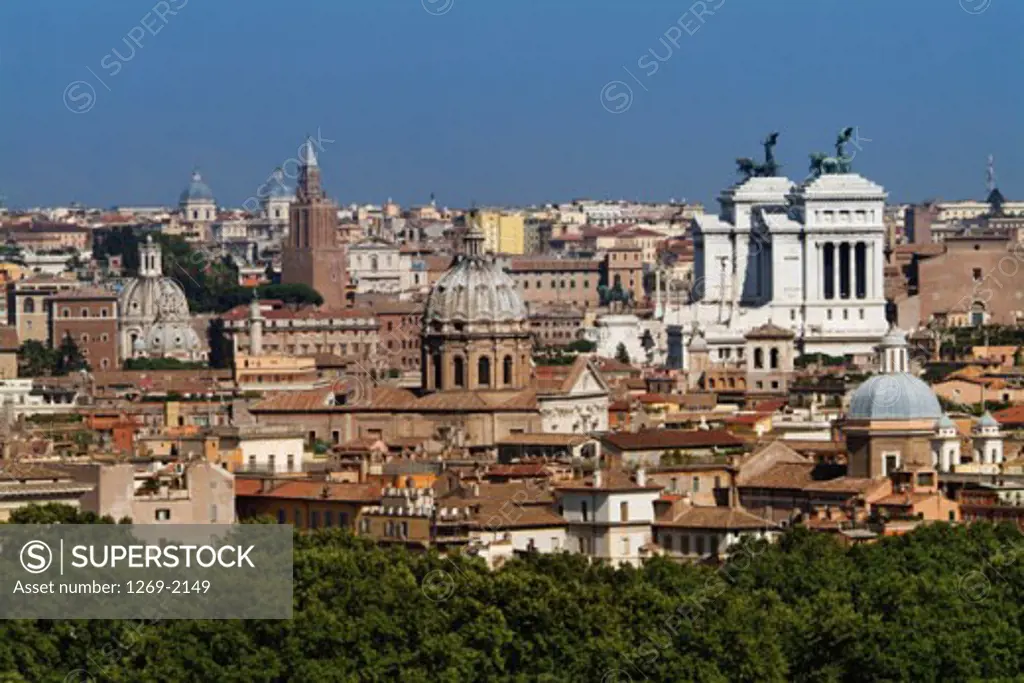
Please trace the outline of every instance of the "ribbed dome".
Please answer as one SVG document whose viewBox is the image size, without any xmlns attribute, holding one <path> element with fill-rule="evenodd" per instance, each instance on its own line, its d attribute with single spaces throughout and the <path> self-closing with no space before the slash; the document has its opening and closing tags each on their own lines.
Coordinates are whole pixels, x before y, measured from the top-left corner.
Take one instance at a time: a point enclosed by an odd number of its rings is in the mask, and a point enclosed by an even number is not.
<svg viewBox="0 0 1024 683">
<path fill-rule="evenodd" d="M 923 381 L 907 373 L 893 373 L 873 376 L 857 388 L 852 397 L 848 418 L 868 420 L 901 420 L 924 419 L 939 420 L 943 415 L 941 407 L 931 388 Z"/>
<path fill-rule="evenodd" d="M 211 202 L 215 201 L 213 193 L 209 186 L 203 181 L 200 172 L 197 170 L 192 173 L 191 179 L 188 185 L 182 192 L 179 198 L 181 203 L 192 201 L 206 201 Z"/>
<path fill-rule="evenodd" d="M 427 322 L 461 321 L 466 322 L 495 322 L 524 321 L 528 315 L 525 305 L 515 289 L 515 283 L 499 266 L 483 256 L 470 254 L 460 256 L 454 266 L 442 276 L 432 289 L 427 300 L 424 317 Z"/>
</svg>

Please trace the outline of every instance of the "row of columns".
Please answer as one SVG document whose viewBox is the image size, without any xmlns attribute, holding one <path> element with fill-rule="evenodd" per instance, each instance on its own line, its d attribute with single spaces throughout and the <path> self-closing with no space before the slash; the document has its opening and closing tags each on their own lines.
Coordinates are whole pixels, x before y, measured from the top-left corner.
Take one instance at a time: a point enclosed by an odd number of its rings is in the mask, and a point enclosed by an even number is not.
<svg viewBox="0 0 1024 683">
<path fill-rule="evenodd" d="M 880 282 L 877 273 L 880 264 L 873 242 L 857 241 L 829 241 L 815 244 L 813 272 L 816 276 L 814 295 L 819 300 L 841 300 L 878 299 Z M 843 273 L 846 274 L 845 291 L 843 287 Z M 858 269 L 858 261 L 862 265 Z"/>
</svg>

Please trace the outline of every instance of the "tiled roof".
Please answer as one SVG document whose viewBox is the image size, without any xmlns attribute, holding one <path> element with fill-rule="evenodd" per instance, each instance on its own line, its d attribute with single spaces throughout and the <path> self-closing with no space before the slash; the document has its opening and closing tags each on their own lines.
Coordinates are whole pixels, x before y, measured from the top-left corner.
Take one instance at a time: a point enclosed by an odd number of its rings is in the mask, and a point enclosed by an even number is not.
<svg viewBox="0 0 1024 683">
<path fill-rule="evenodd" d="M 240 494 L 236 487 L 236 495 L 247 495 L 258 497 L 281 499 L 327 500 L 348 502 L 377 503 L 383 498 L 381 488 L 375 485 L 343 483 L 329 483 L 321 481 L 302 480 L 300 481 L 276 481 L 272 490 L 266 493 L 257 492 Z"/>
<path fill-rule="evenodd" d="M 1001 424 L 1011 426 L 1018 426 L 1024 424 L 1024 405 L 1016 405 L 996 412 L 992 416 Z"/>
<path fill-rule="evenodd" d="M 415 402 L 415 409 L 434 410 L 486 411 L 491 410 L 535 410 L 537 406 L 536 393 L 530 389 L 512 392 L 504 391 L 444 391 L 426 395 Z"/>
<path fill-rule="evenodd" d="M 663 526 L 677 528 L 727 530 L 768 529 L 777 528 L 777 524 L 771 521 L 754 515 L 742 509 L 716 506 L 703 506 L 691 505 L 676 503 L 664 517 L 659 517 L 655 522 L 655 526 Z"/>
<path fill-rule="evenodd" d="M 249 409 L 253 411 L 283 411 L 290 412 L 323 409 L 331 405 L 334 392 L 333 386 L 303 391 L 284 391 L 271 393 Z"/>
<path fill-rule="evenodd" d="M 7 462 L 0 465 L 0 484 L 4 480 L 50 480 L 71 479 L 70 475 L 58 470 L 48 468 L 38 464 L 27 462 Z"/>
<path fill-rule="evenodd" d="M 880 485 L 885 484 L 884 480 L 843 476 L 833 479 L 813 482 L 804 487 L 804 491 L 828 493 L 828 492 L 861 494 L 867 492 Z"/>
<path fill-rule="evenodd" d="M 574 446 L 588 441 L 590 437 L 576 434 L 544 433 L 523 433 L 519 434 L 511 434 L 497 441 L 499 445 L 533 445 Z"/>
<path fill-rule="evenodd" d="M 633 477 L 619 470 L 602 470 L 602 480 L 601 485 L 595 487 L 593 474 L 582 480 L 578 480 L 558 486 L 557 490 L 573 492 L 598 490 L 611 492 L 618 491 L 660 491 L 664 486 L 651 482 L 642 487 L 637 485 Z"/>
<path fill-rule="evenodd" d="M 744 441 L 726 430 L 693 430 L 647 429 L 635 433 L 623 432 L 611 434 L 604 437 L 604 441 L 620 450 L 642 450 L 710 447 L 714 446 L 725 447 L 735 447 L 744 445 Z"/>
</svg>

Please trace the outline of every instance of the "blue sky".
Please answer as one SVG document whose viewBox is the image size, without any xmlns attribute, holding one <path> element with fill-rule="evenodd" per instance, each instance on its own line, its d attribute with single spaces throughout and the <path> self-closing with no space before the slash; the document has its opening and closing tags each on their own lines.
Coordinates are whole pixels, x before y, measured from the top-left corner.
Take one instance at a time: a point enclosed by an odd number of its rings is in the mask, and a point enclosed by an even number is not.
<svg viewBox="0 0 1024 683">
<path fill-rule="evenodd" d="M 1009 198 L 1020 198 L 1024 181 L 1020 85 L 1024 2 L 1009 0 L 705 0 L 714 13 L 697 20 L 689 9 L 693 1 L 625 0 L 189 0 L 147 1 L 5 0 L 0 5 L 0 191 L 11 205 L 173 203 L 197 164 L 222 204 L 241 205 L 310 132 L 331 140 L 320 155 L 327 189 L 338 201 L 419 203 L 433 192 L 447 205 L 536 203 L 582 196 L 664 200 L 674 197 L 709 202 L 734 179 L 733 158 L 760 155 L 759 141 L 768 130 L 781 130 L 777 154 L 789 176 L 803 178 L 809 151 L 828 150 L 840 126 L 857 126 L 862 142 L 853 167 L 886 186 L 895 201 L 983 196 L 985 157 L 994 152 L 1001 187 Z"/>
</svg>

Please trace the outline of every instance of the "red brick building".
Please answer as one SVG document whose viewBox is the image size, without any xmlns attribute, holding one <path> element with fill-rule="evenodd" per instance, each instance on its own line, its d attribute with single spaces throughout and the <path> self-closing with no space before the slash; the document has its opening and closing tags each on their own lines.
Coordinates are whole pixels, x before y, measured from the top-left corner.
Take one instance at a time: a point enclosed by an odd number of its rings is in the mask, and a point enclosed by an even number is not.
<svg viewBox="0 0 1024 683">
<path fill-rule="evenodd" d="M 47 300 L 51 332 L 50 338 L 54 347 L 58 347 L 66 335 L 70 335 L 79 347 L 93 370 L 113 370 L 118 368 L 118 321 L 117 294 L 110 290 L 92 287 L 88 287 L 55 294 Z"/>
</svg>

